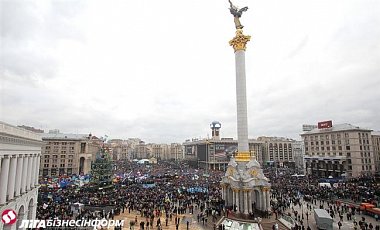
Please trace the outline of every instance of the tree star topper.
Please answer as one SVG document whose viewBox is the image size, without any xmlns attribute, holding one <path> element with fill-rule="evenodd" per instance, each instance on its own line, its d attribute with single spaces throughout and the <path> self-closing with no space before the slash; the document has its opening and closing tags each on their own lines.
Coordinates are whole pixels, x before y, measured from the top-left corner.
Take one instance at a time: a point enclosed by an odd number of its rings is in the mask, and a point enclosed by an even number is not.
<svg viewBox="0 0 380 230">
<path fill-rule="evenodd" d="M 229 0 L 230 6 L 230 8 L 229 8 L 232 15 L 234 16 L 234 20 L 236 29 L 241 29 L 245 26 L 241 25 L 239 17 L 240 18 L 242 15 L 242 13 L 248 10 L 248 7 L 244 7 L 240 9 L 232 4 L 231 0 Z"/>
</svg>

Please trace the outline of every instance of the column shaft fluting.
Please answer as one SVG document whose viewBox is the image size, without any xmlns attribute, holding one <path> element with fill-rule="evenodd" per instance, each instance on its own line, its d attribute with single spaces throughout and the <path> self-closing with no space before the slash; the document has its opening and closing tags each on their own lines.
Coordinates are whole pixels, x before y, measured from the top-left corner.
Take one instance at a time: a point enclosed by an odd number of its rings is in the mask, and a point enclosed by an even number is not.
<svg viewBox="0 0 380 230">
<path fill-rule="evenodd" d="M 23 156 L 21 155 L 19 155 L 17 159 L 17 167 L 16 176 L 15 181 L 16 179 L 15 190 L 15 195 L 16 197 L 20 195 L 21 191 L 21 184 L 23 168 Z"/>
<path fill-rule="evenodd" d="M 10 167 L 8 179 L 8 189 L 7 187 L 8 200 L 12 200 L 14 197 L 15 188 L 16 176 L 17 162 L 17 158 L 15 157 L 11 157 L 10 162 Z"/>
<path fill-rule="evenodd" d="M 32 156 L 28 156 L 27 159 L 28 157 L 28 169 L 27 173 L 28 172 L 26 184 L 26 189 L 28 192 L 31 188 L 31 176 L 32 172 L 33 160 Z"/>
<path fill-rule="evenodd" d="M 10 163 L 10 159 L 7 157 L 5 158 L 3 158 L 1 163 L 0 180 L 0 185 L 1 183 L 0 190 L 0 205 L 4 204 L 6 203 L 7 187 L 8 183 L 8 179 Z"/>
<path fill-rule="evenodd" d="M 25 157 L 24 155 L 23 166 L 23 170 L 21 184 L 21 193 L 25 193 L 26 191 L 26 185 L 28 170 L 28 159 L 29 161 L 27 154 Z"/>
</svg>

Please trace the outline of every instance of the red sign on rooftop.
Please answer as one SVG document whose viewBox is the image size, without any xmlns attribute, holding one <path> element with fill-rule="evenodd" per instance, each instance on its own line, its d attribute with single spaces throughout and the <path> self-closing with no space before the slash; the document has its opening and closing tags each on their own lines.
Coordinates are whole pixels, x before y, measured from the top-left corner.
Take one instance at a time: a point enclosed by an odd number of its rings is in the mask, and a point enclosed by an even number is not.
<svg viewBox="0 0 380 230">
<path fill-rule="evenodd" d="M 327 121 L 319 122 L 318 123 L 318 129 L 331 128 L 332 126 L 332 120 Z"/>
</svg>

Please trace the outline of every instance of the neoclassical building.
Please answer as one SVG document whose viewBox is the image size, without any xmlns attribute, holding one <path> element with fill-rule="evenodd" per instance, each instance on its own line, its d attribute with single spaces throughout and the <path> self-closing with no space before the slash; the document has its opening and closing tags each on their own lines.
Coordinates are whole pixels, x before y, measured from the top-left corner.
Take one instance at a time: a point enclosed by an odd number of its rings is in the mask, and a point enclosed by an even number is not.
<svg viewBox="0 0 380 230">
<path fill-rule="evenodd" d="M 33 132 L 17 127 L 5 123 L 0 121 L 0 163 L 1 167 L 0 172 L 0 213 L 8 209 L 14 210 L 17 216 L 17 222 L 11 225 L 7 225 L 0 221 L 0 229 L 9 230 L 18 229 L 21 223 L 22 219 L 35 219 L 38 193 L 38 179 L 41 150 L 43 143 L 40 136 Z"/>
</svg>

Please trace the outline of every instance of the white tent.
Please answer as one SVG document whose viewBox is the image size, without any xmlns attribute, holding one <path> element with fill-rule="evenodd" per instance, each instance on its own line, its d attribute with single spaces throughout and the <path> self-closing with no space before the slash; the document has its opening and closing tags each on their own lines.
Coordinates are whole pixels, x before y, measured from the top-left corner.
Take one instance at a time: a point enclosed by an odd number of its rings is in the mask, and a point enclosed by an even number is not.
<svg viewBox="0 0 380 230">
<path fill-rule="evenodd" d="M 149 163 L 150 161 L 147 159 L 142 159 L 137 162 L 139 164 Z"/>
</svg>

